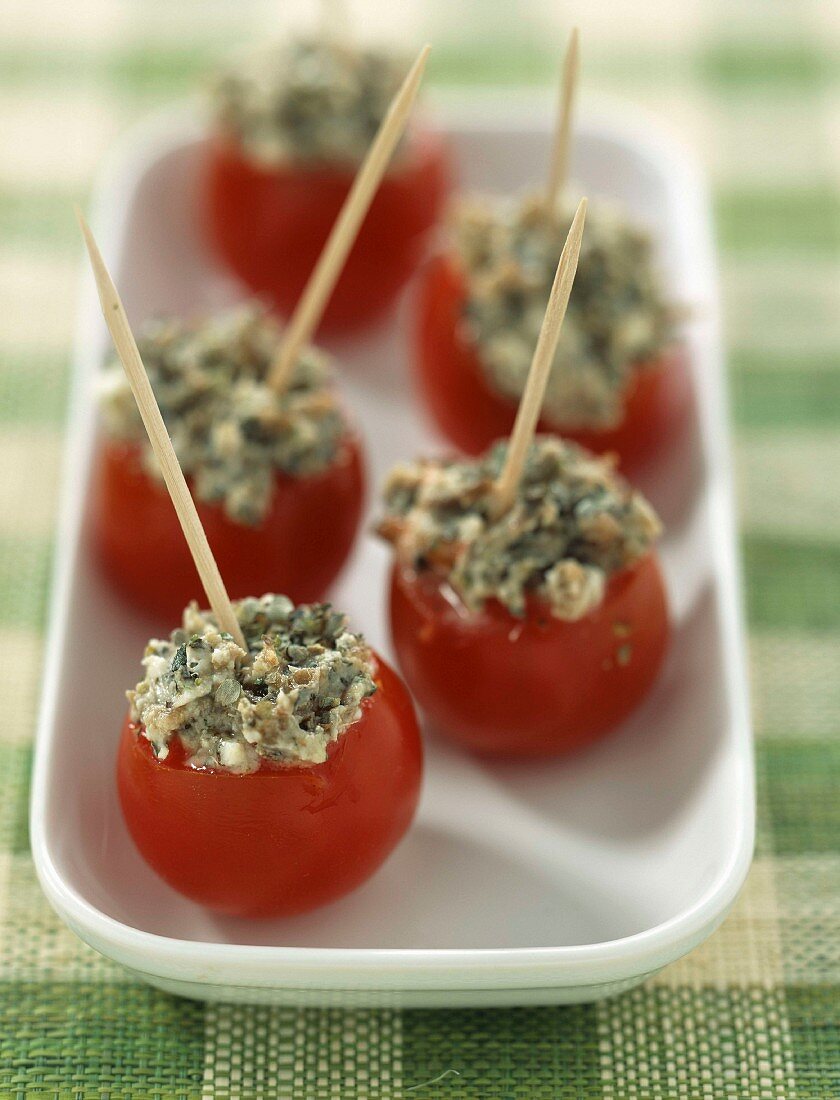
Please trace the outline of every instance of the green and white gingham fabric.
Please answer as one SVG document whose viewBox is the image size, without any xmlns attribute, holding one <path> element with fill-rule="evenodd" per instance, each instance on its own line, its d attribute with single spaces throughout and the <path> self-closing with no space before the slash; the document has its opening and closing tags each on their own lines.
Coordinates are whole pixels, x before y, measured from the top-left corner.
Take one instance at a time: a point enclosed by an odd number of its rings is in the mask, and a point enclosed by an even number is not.
<svg viewBox="0 0 840 1100">
<path fill-rule="evenodd" d="M 53 915 L 36 884 L 27 841 L 28 780 L 38 690 L 79 249 L 70 202 L 84 200 L 101 155 L 125 126 L 156 105 L 181 97 L 229 44 L 269 27 L 278 14 L 309 3 L 142 0 L 3 0 L 0 32 L 0 716 L 0 1096 L 247 1098 L 490 1098 L 642 1100 L 837 1100 L 840 1096 L 840 631 L 840 198 L 840 8 L 829 0 L 695 0 L 566 4 L 537 0 L 515 6 L 502 0 L 419 1 L 413 6 L 358 0 L 349 6 L 360 25 L 414 43 L 427 36 L 438 44 L 430 76 L 439 86 L 552 81 L 568 26 L 577 20 L 585 34 L 584 100 L 589 92 L 619 93 L 658 112 L 704 158 L 715 188 L 736 421 L 738 470 L 754 687 L 760 807 L 756 860 L 742 897 L 725 925 L 704 946 L 639 989 L 594 1006 L 412 1013 L 204 1006 L 151 991 L 81 944 Z"/>
</svg>

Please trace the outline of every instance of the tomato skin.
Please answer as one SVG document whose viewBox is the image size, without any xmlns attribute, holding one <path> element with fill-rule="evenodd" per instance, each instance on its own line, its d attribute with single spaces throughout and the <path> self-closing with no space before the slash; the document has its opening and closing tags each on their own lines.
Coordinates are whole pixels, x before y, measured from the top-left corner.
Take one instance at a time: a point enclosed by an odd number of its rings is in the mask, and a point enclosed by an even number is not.
<svg viewBox="0 0 840 1100">
<path fill-rule="evenodd" d="M 291 315 L 353 183 L 354 170 L 338 167 L 265 167 L 254 162 L 233 143 L 218 136 L 210 141 L 204 171 L 204 211 L 209 238 L 218 255 L 251 291 L 268 298 L 283 316 Z M 450 187 L 450 166 L 443 140 L 426 130 L 413 133 L 408 159 L 385 174 L 326 308 L 319 333 L 341 333 L 368 326 L 386 311 L 422 259 L 428 233 L 438 220 Z"/>
<path fill-rule="evenodd" d="M 272 917 L 299 914 L 334 900 L 358 887 L 378 869 L 406 832 L 415 814 L 421 785 L 422 745 L 412 702 L 400 678 L 386 665 L 378 660 L 378 692 L 363 704 L 363 715 L 329 749 L 326 763 L 308 766 L 279 766 L 264 762 L 259 771 L 245 775 L 187 768 L 182 747 L 176 741 L 165 761 L 158 761 L 136 725 L 125 720 L 118 749 L 117 782 L 123 814 L 131 835 L 146 862 L 176 890 L 205 907 L 233 916 Z"/>
<path fill-rule="evenodd" d="M 318 601 L 336 577 L 351 550 L 361 518 L 366 489 L 361 445 L 355 436 L 348 436 L 334 464 L 322 473 L 302 478 L 277 475 L 269 511 L 259 526 L 247 526 L 230 520 L 220 505 L 194 501 L 231 599 L 272 591 L 286 594 L 297 603 Z M 165 624 L 180 620 L 181 610 L 192 599 L 201 598 L 202 588 L 175 512 L 163 483 L 152 478 L 142 466 L 139 445 L 104 439 L 101 444 L 92 484 L 91 525 L 94 548 L 107 576 L 122 594 Z"/>
<path fill-rule="evenodd" d="M 429 261 L 422 272 L 417 301 L 415 369 L 420 389 L 439 429 L 466 454 L 482 454 L 496 439 L 509 435 L 516 415 L 516 403 L 491 390 L 474 348 L 459 335 L 459 322 L 465 295 L 463 278 L 452 259 L 440 254 Z M 538 430 L 574 441 L 596 453 L 616 452 L 623 472 L 634 473 L 664 454 L 684 433 L 691 404 L 691 386 L 684 357 L 674 355 L 637 373 L 626 401 L 624 420 L 615 428 L 602 431 L 559 427 L 542 420 Z"/>
<path fill-rule="evenodd" d="M 390 595 L 391 632 L 400 668 L 418 704 L 441 733 L 473 751 L 500 756 L 550 756 L 574 750 L 600 738 L 630 714 L 649 691 L 661 666 L 670 632 L 664 583 L 656 555 L 650 553 L 636 565 L 610 578 L 603 603 L 582 620 L 567 623 L 552 617 L 545 604 L 530 600 L 524 619 L 516 619 L 498 601 L 488 601 L 483 612 L 464 618 L 442 597 L 439 580 L 431 573 L 416 574 L 396 564 L 392 572 Z M 633 647 L 627 664 L 618 659 L 622 645 Z"/>
</svg>

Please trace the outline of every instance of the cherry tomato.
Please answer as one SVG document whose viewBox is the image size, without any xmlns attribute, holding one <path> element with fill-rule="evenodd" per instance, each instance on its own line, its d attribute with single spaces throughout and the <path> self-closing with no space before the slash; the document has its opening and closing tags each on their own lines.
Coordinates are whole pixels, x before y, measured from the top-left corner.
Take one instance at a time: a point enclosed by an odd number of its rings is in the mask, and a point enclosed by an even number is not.
<svg viewBox="0 0 840 1100">
<path fill-rule="evenodd" d="M 531 599 L 523 619 L 514 618 L 498 601 L 488 601 L 481 613 L 467 615 L 455 609 L 442 593 L 440 579 L 429 571 L 416 574 L 397 565 L 393 569 L 390 596 L 391 631 L 399 665 L 417 702 L 441 733 L 475 751 L 502 756 L 547 756 L 575 749 L 598 739 L 629 715 L 647 694 L 661 665 L 669 636 L 666 594 L 657 557 L 653 553 L 609 579 L 603 603 L 576 623 L 555 619 L 545 604 Z"/>
<path fill-rule="evenodd" d="M 406 832 L 414 816 L 421 784 L 422 748 L 413 705 L 402 681 L 388 666 L 378 660 L 377 692 L 362 704 L 362 716 L 329 749 L 324 764 L 285 766 L 264 761 L 258 771 L 246 774 L 190 768 L 177 737 L 166 760 L 158 761 L 139 727 L 126 719 L 118 749 L 117 780 L 122 810 L 130 833 L 146 862 L 176 890 L 204 906 L 229 915 L 256 917 L 293 915 L 337 899 L 360 885 L 378 869 Z"/>
<path fill-rule="evenodd" d="M 296 602 L 314 602 L 321 598 L 342 567 L 352 547 L 362 514 L 365 478 L 359 440 L 349 435 L 332 466 L 320 474 L 298 478 L 277 474 L 269 511 L 258 526 L 248 526 L 229 519 L 221 506 L 196 500 L 196 507 L 231 598 L 242 598 L 253 592 L 280 591 Z M 106 573 L 120 592 L 164 623 L 178 620 L 183 606 L 201 593 L 200 581 L 165 486 L 144 471 L 138 445 L 106 440 L 101 447 L 93 478 L 91 522 L 94 545 Z"/>
<path fill-rule="evenodd" d="M 509 435 L 515 418 L 517 404 L 491 389 L 474 348 L 458 332 L 465 292 L 463 279 L 452 260 L 438 255 L 425 266 L 419 291 L 417 319 L 416 368 L 421 390 L 439 429 L 467 454 L 481 454 L 494 440 Z M 539 431 L 562 435 L 597 453 L 615 452 L 625 473 L 642 469 L 655 456 L 661 456 L 684 431 L 691 400 L 690 380 L 683 357 L 675 356 L 635 373 L 635 379 L 626 400 L 624 420 L 615 428 L 603 431 L 568 428 L 541 421 Z"/>
<path fill-rule="evenodd" d="M 252 291 L 269 299 L 283 316 L 292 314 L 353 182 L 355 171 L 338 167 L 264 167 L 250 159 L 233 143 L 217 138 L 210 142 L 205 171 L 205 212 L 210 240 L 221 258 Z M 422 258 L 427 235 L 438 219 L 449 188 L 449 165 L 442 140 L 426 130 L 414 133 L 408 156 L 385 175 L 326 308 L 319 332 L 342 332 L 368 325 L 387 310 Z"/>
</svg>

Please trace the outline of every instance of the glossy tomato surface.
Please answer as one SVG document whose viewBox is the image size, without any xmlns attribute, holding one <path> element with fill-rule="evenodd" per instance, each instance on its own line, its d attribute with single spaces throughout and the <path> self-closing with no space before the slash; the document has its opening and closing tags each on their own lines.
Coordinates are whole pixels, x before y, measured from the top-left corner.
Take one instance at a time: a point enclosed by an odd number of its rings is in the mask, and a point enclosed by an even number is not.
<svg viewBox="0 0 840 1100">
<path fill-rule="evenodd" d="M 333 465 L 319 475 L 296 478 L 277 474 L 270 508 L 260 525 L 248 526 L 230 520 L 220 505 L 196 501 L 196 506 L 229 594 L 234 599 L 265 592 L 285 593 L 296 603 L 318 601 L 341 569 L 353 545 L 361 517 L 364 498 L 364 470 L 359 440 L 349 435 Z M 165 624 L 180 620 L 182 609 L 192 599 L 201 599 L 202 589 L 175 512 L 163 483 L 151 477 L 142 466 L 139 446 L 104 439 L 99 452 L 92 483 L 91 524 L 95 550 L 108 577 L 125 597 Z"/>
<path fill-rule="evenodd" d="M 412 702 L 401 680 L 387 665 L 379 661 L 377 693 L 364 702 L 362 716 L 329 749 L 326 763 L 307 766 L 281 766 L 263 763 L 259 771 L 245 775 L 188 768 L 180 742 L 174 744 L 167 759 L 159 762 L 137 727 L 127 720 L 121 734 L 117 765 L 119 798 L 128 829 L 145 860 L 172 887 L 201 905 L 229 915 L 259 917 L 289 915 L 306 911 L 338 898 L 359 886 L 375 872 L 407 831 L 416 810 L 421 781 L 422 748 Z"/>
<path fill-rule="evenodd" d="M 395 565 L 390 594 L 391 629 L 399 666 L 418 704 L 441 733 L 475 751 L 504 756 L 541 756 L 558 754 L 581 747 L 603 736 L 631 713 L 649 691 L 661 666 L 669 636 L 667 601 L 659 562 L 654 554 L 611 578 L 602 604 L 582 620 L 567 623 L 554 618 L 544 604 L 531 600 L 524 619 L 516 619 L 497 601 L 489 601 L 479 614 L 459 613 L 443 595 L 439 579 L 429 572 L 417 574 Z"/>
<path fill-rule="evenodd" d="M 488 383 L 474 347 L 460 333 L 460 321 L 465 293 L 463 279 L 454 263 L 445 256 L 435 256 L 423 269 L 417 302 L 415 367 L 421 390 L 439 429 L 460 449 L 469 454 L 480 454 L 495 440 L 510 434 L 516 411 L 515 403 L 494 391 Z M 676 355 L 638 372 L 627 397 L 624 418 L 616 428 L 604 431 L 565 428 L 541 420 L 539 430 L 576 441 L 596 453 L 616 452 L 624 472 L 635 472 L 657 458 L 661 458 L 684 431 L 691 406 L 691 386 L 685 359 Z"/>
<path fill-rule="evenodd" d="M 220 258 L 252 291 L 268 298 L 285 317 L 293 311 L 352 185 L 355 172 L 339 167 L 265 167 L 248 158 L 237 146 L 218 137 L 209 143 L 204 176 L 204 210 L 209 238 Z M 390 168 L 380 186 L 326 308 L 319 332 L 343 332 L 369 325 L 387 310 L 422 258 L 428 232 L 437 223 L 449 188 L 450 172 L 445 146 L 439 137 L 427 131 L 414 132 L 407 157 Z"/>
</svg>

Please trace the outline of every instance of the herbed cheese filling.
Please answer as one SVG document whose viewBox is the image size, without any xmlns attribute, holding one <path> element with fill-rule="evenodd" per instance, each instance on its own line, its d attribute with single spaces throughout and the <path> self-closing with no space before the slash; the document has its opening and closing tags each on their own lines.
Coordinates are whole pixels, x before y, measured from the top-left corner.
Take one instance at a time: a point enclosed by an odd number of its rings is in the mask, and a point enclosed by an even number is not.
<svg viewBox="0 0 840 1100">
<path fill-rule="evenodd" d="M 385 486 L 385 516 L 377 531 L 394 545 L 399 562 L 418 571 L 430 570 L 443 577 L 469 613 L 481 610 L 486 600 L 495 598 L 515 616 L 524 616 L 529 594 L 546 602 L 555 617 L 572 622 L 581 618 L 601 603 L 609 577 L 647 555 L 662 528 L 649 503 L 616 474 L 609 459 L 595 458 L 581 448 L 553 437 L 538 436 L 531 447 L 513 507 L 497 518 L 491 489 L 503 466 L 508 443 L 499 442 L 477 460 L 436 459 L 399 466 L 391 474 Z"/>
<path fill-rule="evenodd" d="M 245 524 L 258 524 L 270 507 L 276 473 L 302 478 L 323 472 L 335 461 L 347 428 L 334 383 L 334 373 L 329 357 L 315 348 L 306 348 L 299 358 L 288 386 L 279 396 L 264 380 L 280 345 L 281 329 L 262 307 L 251 304 L 202 320 L 163 319 L 147 325 L 138 336 L 138 347 L 181 466 L 201 501 L 219 503 L 233 520 Z M 124 372 L 117 361 L 109 363 L 102 382 L 102 403 L 106 429 L 112 437 L 139 443 L 147 472 L 160 479 L 161 475 Z"/>
<path fill-rule="evenodd" d="M 295 605 L 287 597 L 269 594 L 233 604 L 249 649 L 246 654 L 227 633 L 220 632 L 211 613 L 200 610 L 195 602 L 185 609 L 182 628 L 174 631 L 168 640 L 150 640 L 144 655 L 145 678 L 127 693 L 132 721 L 142 724 L 142 734 L 150 741 L 159 760 L 167 757 L 173 737 L 181 739 L 192 767 L 245 772 L 257 771 L 263 759 L 289 764 L 319 764 L 327 758 L 327 748 L 361 717 L 362 701 L 374 693 L 375 657 L 360 635 L 348 632 L 346 618 L 327 604 Z"/>
<path fill-rule="evenodd" d="M 264 46 L 238 59 L 217 77 L 211 88 L 213 110 L 221 132 L 232 137 L 253 160 L 265 165 L 336 163 L 356 165 L 362 161 L 404 76 L 406 67 L 396 58 L 384 51 L 359 48 L 322 35 Z"/>
<path fill-rule="evenodd" d="M 678 311 L 665 300 L 648 235 L 632 225 L 612 206 L 596 203 L 589 208 L 576 277 L 546 393 L 543 409 L 545 420 L 561 428 L 611 429 L 622 420 L 625 393 L 634 371 L 656 360 L 674 340 Z M 575 210 L 567 205 L 551 213 L 541 197 L 531 195 L 507 200 L 478 199 L 463 203 L 453 214 L 456 249 L 466 277 L 467 293 L 462 320 L 465 338 L 474 345 L 491 388 L 517 402 L 522 393 L 559 259 Z"/>
</svg>

